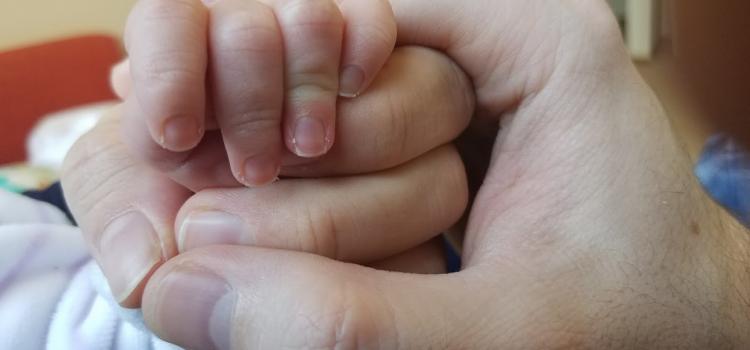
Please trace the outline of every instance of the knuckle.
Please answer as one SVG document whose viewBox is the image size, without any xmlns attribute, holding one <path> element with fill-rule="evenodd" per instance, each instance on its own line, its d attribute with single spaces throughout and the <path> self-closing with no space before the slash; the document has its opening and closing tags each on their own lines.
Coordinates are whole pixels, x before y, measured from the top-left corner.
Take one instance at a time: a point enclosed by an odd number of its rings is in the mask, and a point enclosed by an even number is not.
<svg viewBox="0 0 750 350">
<path fill-rule="evenodd" d="M 299 312 L 284 333 L 288 335 L 286 347 L 293 348 L 337 349 L 357 349 L 361 348 L 376 349 L 381 348 L 385 349 L 392 348 L 396 344 L 387 344 L 385 335 L 377 323 L 381 312 L 374 307 L 383 304 L 382 296 L 375 294 L 342 279 L 330 282 L 334 286 L 322 293 L 315 293 L 317 297 L 310 299 L 315 303 L 307 303 L 301 307 Z"/>
<path fill-rule="evenodd" d="M 261 133 L 265 133 L 271 131 L 280 130 L 281 120 L 281 110 L 277 108 L 258 108 L 253 110 L 249 110 L 242 112 L 221 120 L 221 127 L 227 133 L 239 138 L 254 137 Z"/>
<path fill-rule="evenodd" d="M 332 209 L 324 205 L 312 205 L 305 208 L 302 215 L 298 216 L 296 231 L 296 237 L 300 250 L 336 259 L 341 259 L 342 252 L 339 248 L 339 235 L 338 231 L 337 218 Z"/>
<path fill-rule="evenodd" d="M 121 147 L 120 143 L 104 142 L 105 137 L 99 136 L 103 133 L 108 135 L 116 131 L 116 126 L 103 121 L 93 130 L 85 134 L 75 142 L 65 159 L 63 164 L 62 173 L 64 180 L 70 181 L 85 178 L 76 176 L 81 173 L 86 173 L 93 167 L 99 164 L 105 156 L 111 154 L 111 150 Z"/>
<path fill-rule="evenodd" d="M 443 175 L 440 179 L 444 182 L 436 187 L 442 189 L 442 199 L 436 202 L 440 203 L 438 216 L 446 219 L 448 225 L 451 225 L 460 219 L 468 206 L 469 196 L 467 177 L 464 165 L 457 151 L 453 145 L 449 145 L 444 148 L 445 155 Z"/>
<path fill-rule="evenodd" d="M 328 30 L 331 28 L 340 28 L 343 24 L 343 17 L 337 5 L 332 0 L 288 0 L 280 2 L 280 17 L 283 23 L 292 27 L 303 27 L 307 30 Z"/>
<path fill-rule="evenodd" d="M 457 116 L 461 116 L 457 120 L 461 121 L 463 125 L 459 132 L 464 130 L 469 124 L 476 107 L 476 98 L 470 81 L 466 74 L 458 65 L 453 62 L 448 62 L 450 73 L 446 74 L 449 80 L 447 87 L 451 90 L 446 93 L 453 98 L 455 102 L 453 104 L 458 110 Z"/>
<path fill-rule="evenodd" d="M 279 55 L 283 51 L 281 34 L 273 21 L 265 20 L 258 20 L 258 14 L 241 11 L 228 13 L 217 25 L 217 33 L 219 44 L 222 46 L 221 51 L 239 52 L 268 55 Z"/>
<path fill-rule="evenodd" d="M 327 68 L 321 67 L 317 67 L 314 65 L 310 65 L 302 72 L 294 72 L 289 74 L 289 83 L 287 87 L 290 91 L 292 97 L 314 96 L 325 95 L 337 95 L 338 87 L 338 82 L 333 75 L 326 72 Z"/>
<path fill-rule="evenodd" d="M 200 2 L 192 0 L 142 0 L 139 4 L 143 21 L 152 21 L 159 22 L 167 20 L 172 21 L 176 20 L 181 21 L 189 21 L 193 19 L 195 14 L 202 10 L 200 6 L 204 6 Z"/>
<path fill-rule="evenodd" d="M 112 189 L 127 188 L 130 179 L 131 171 L 135 165 L 122 144 L 107 141 L 97 135 L 100 131 L 95 130 L 84 136 L 74 145 L 64 163 L 61 180 L 66 198 L 77 217 L 87 213 L 112 195 Z"/>
<path fill-rule="evenodd" d="M 390 52 L 395 46 L 397 39 L 397 35 L 395 26 L 385 25 L 378 23 L 377 24 L 371 23 L 363 23 L 358 25 L 354 24 L 352 30 L 362 33 L 364 42 L 366 42 L 369 47 L 378 52 Z"/>
<path fill-rule="evenodd" d="M 394 96 L 387 103 L 388 111 L 384 116 L 384 127 L 380 130 L 375 138 L 374 146 L 375 152 L 380 158 L 378 162 L 386 166 L 392 166 L 405 159 L 411 158 L 413 155 L 410 149 L 410 139 L 419 136 L 413 135 L 410 126 L 410 122 L 412 118 L 412 111 L 404 100 Z"/>
<path fill-rule="evenodd" d="M 317 97 L 330 96 L 336 96 L 338 89 L 338 83 L 334 80 L 324 74 L 316 73 L 295 73 L 290 75 L 290 84 L 287 85 L 290 101 L 307 101 Z"/>
<path fill-rule="evenodd" d="M 193 0 L 140 0 L 135 6 L 126 23 L 124 43 L 127 51 L 131 52 L 135 45 L 143 40 L 139 38 L 149 38 L 134 34 L 146 31 L 153 26 L 161 26 L 165 23 L 185 23 L 194 24 L 197 17 L 203 10 L 203 6 L 200 2 Z"/>
<path fill-rule="evenodd" d="M 470 81 L 465 72 L 455 63 L 444 57 L 422 48 L 411 49 L 411 54 L 421 56 L 420 62 L 428 62 L 432 63 L 414 67 L 415 75 L 420 77 L 419 81 L 422 88 L 414 99 L 424 101 L 434 101 L 438 102 L 427 104 L 437 112 L 435 115 L 440 117 L 441 124 L 440 133 L 431 135 L 443 142 L 457 138 L 468 126 L 475 111 L 476 101 L 474 90 Z"/>
<path fill-rule="evenodd" d="M 192 60 L 191 54 L 183 51 L 171 51 L 167 50 L 149 54 L 141 68 L 139 75 L 146 85 L 190 86 L 203 79 L 204 73 L 199 71 L 185 63 Z"/>
<path fill-rule="evenodd" d="M 338 68 L 339 52 L 332 56 L 331 49 L 322 50 L 316 47 L 322 45 L 326 47 L 336 44 L 340 45 L 341 37 L 344 25 L 342 17 L 336 5 L 329 0 L 288 0 L 279 5 L 279 20 L 286 36 L 299 44 L 303 44 L 300 40 L 307 40 L 302 47 L 312 47 L 303 53 L 290 56 L 288 76 L 288 85 L 294 90 L 303 90 L 320 91 L 334 95 L 338 94 Z M 290 51 L 299 51 L 298 45 L 290 46 Z M 339 45 L 335 50 L 341 50 Z"/>
</svg>

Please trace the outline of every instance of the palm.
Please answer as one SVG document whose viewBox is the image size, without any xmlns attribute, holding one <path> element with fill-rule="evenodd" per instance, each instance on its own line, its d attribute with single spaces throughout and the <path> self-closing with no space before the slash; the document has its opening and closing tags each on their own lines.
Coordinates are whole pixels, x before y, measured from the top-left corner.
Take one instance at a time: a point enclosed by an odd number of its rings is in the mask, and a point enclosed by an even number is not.
<svg viewBox="0 0 750 350">
<path fill-rule="evenodd" d="M 612 310 L 608 301 L 622 300 L 623 310 L 609 321 L 622 322 L 624 330 L 631 321 L 651 312 L 655 303 L 660 312 L 683 315 L 683 321 L 670 320 L 669 326 L 689 331 L 696 307 L 674 299 L 675 293 L 694 300 L 733 284 L 728 278 L 702 283 L 703 276 L 686 266 L 699 267 L 706 261 L 719 262 L 711 268 L 730 269 L 722 257 L 724 253 L 704 249 L 721 243 L 714 231 L 705 236 L 707 217 L 723 217 L 715 206 L 710 205 L 691 176 L 689 160 L 676 142 L 657 99 L 638 75 L 625 53 L 614 21 L 603 1 L 557 2 L 523 1 L 487 1 L 485 6 L 463 7 L 451 1 L 421 7 L 452 15 L 426 14 L 424 18 L 451 18 L 437 31 L 413 17 L 399 17 L 401 42 L 427 45 L 445 50 L 472 78 L 475 84 L 480 120 L 496 120 L 502 125 L 496 138 L 489 169 L 473 206 L 464 247 L 465 270 L 469 276 L 480 276 L 485 287 L 476 297 L 484 307 L 495 307 L 495 321 L 472 325 L 486 328 L 488 334 L 504 324 L 537 324 L 534 341 L 562 344 L 572 341 L 589 341 L 558 333 L 562 330 L 601 333 L 612 324 L 594 325 L 586 323 Z M 666 317 L 647 318 L 642 337 L 659 333 Z M 393 1 L 396 12 L 408 13 L 420 0 Z M 515 305 L 516 311 L 508 313 L 508 304 Z M 695 338 L 696 342 L 713 341 L 708 338 Z M 681 283 L 669 282 L 676 277 Z"/>
</svg>

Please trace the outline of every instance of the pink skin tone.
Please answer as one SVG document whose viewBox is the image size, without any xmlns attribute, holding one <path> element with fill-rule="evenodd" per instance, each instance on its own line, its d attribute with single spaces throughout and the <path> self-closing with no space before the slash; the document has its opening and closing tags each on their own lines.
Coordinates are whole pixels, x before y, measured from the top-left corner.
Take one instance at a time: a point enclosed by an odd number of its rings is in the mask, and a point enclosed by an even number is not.
<svg viewBox="0 0 750 350">
<path fill-rule="evenodd" d="M 198 182 L 175 175 L 171 177 L 193 189 L 240 184 L 254 188 L 275 181 L 285 165 L 309 162 L 328 153 L 336 139 L 336 105 L 339 97 L 354 98 L 368 87 L 391 53 L 396 41 L 396 25 L 390 5 L 383 0 L 351 1 L 317 0 L 230 0 L 198 1 L 141 0 L 135 5 L 128 22 L 125 41 L 129 56 L 127 65 L 132 81 L 124 108 L 123 139 L 136 156 L 160 170 L 171 173 L 202 153 L 203 142 L 224 142 L 231 176 L 204 176 L 209 180 Z M 194 167 L 190 172 L 205 173 L 216 167 Z M 216 134 L 214 130 L 221 130 L 220 140 Z"/>
<path fill-rule="evenodd" d="M 158 336 L 187 348 L 275 349 L 280 348 L 483 349 L 608 348 L 746 348 L 750 343 L 748 301 L 750 234 L 705 195 L 690 173 L 691 163 L 674 135 L 658 100 L 636 71 L 624 48 L 618 26 L 604 0 L 549 1 L 545 0 L 392 0 L 401 44 L 436 48 L 461 68 L 419 76 L 419 70 L 441 62 L 417 56 L 414 65 L 387 64 L 382 73 L 410 88 L 396 95 L 384 94 L 401 84 L 375 89 L 351 102 L 363 109 L 341 114 L 338 126 L 369 121 L 361 116 L 396 112 L 391 121 L 406 122 L 400 132 L 411 137 L 368 143 L 367 137 L 395 134 L 398 128 L 367 126 L 339 132 L 336 145 L 348 153 L 360 147 L 396 158 L 394 171 L 350 172 L 341 177 L 291 180 L 258 189 L 208 189 L 195 194 L 129 157 L 111 132 L 118 122 L 117 112 L 79 143 L 69 157 L 62 181 L 66 194 L 98 261 L 124 259 L 118 235 L 147 235 L 140 253 L 129 255 L 145 263 L 137 271 L 122 263 L 102 264 L 110 281 L 120 277 L 132 291 L 121 293 L 123 304 L 141 305 L 146 322 Z M 465 234 L 462 271 L 447 275 L 415 275 L 373 269 L 361 264 L 374 256 L 385 258 L 414 248 L 425 224 L 453 216 L 461 200 L 463 164 L 448 148 L 438 148 L 417 158 L 398 158 L 409 142 L 441 145 L 428 140 L 448 119 L 430 119 L 462 98 L 476 102 L 476 120 L 503 126 L 496 134 L 486 176 L 472 204 Z M 186 239 L 178 256 L 172 226 L 181 227 L 196 209 L 236 214 L 245 224 L 240 246 Z M 438 85 L 460 88 L 440 97 L 438 88 L 421 95 L 428 77 L 437 78 Z M 205 216 L 195 221 L 204 233 L 228 222 Z M 447 206 L 420 214 L 413 210 L 426 203 Z M 399 119 L 401 111 L 413 108 L 417 117 Z M 354 199 L 357 195 L 375 198 L 374 192 L 384 196 L 370 202 Z M 444 73 L 464 71 L 472 82 Z M 417 120 L 431 120 L 427 127 L 409 128 Z M 429 183 L 437 179 L 457 181 L 453 185 Z M 381 104 L 363 102 L 376 93 Z M 460 99 L 434 108 L 452 95 Z M 443 197 L 424 199 L 444 188 Z M 147 223 L 141 231 L 126 224 Z M 351 159 L 362 165 L 365 152 Z M 463 119 L 466 111 L 447 114 Z M 357 136 L 347 144 L 344 135 Z M 408 190 L 392 191 L 399 184 Z"/>
<path fill-rule="evenodd" d="M 465 130 L 474 108 L 473 95 L 466 93 L 471 84 L 453 62 L 429 49 L 414 47 L 398 47 L 366 93 L 356 99 L 345 99 L 339 103 L 338 141 L 327 156 L 307 165 L 284 167 L 285 174 L 299 179 L 287 179 L 271 186 L 249 189 L 240 187 L 192 191 L 137 159 L 125 146 L 119 128 L 124 117 L 122 107 L 114 109 L 96 128 L 77 143 L 67 160 L 63 178 L 66 196 L 99 264 L 107 277 L 115 298 L 126 307 L 138 307 L 143 288 L 151 273 L 178 253 L 208 244 L 256 244 L 270 248 L 296 249 L 392 269 L 404 268 L 399 262 L 376 265 L 389 257 L 403 253 L 402 247 L 426 241 L 448 227 L 460 217 L 466 206 L 466 184 L 461 160 L 449 143 Z M 189 170 L 225 152 L 222 143 L 203 144 L 203 153 L 190 158 L 184 166 Z M 125 64 L 113 68 L 112 83 L 117 94 L 126 95 L 131 87 Z M 232 190 L 238 194 L 222 198 L 206 196 Z M 419 272 L 424 264 L 417 262 L 408 271 Z M 218 168 L 233 180 L 227 166 Z M 413 262 L 408 254 L 395 260 Z M 391 197 L 400 197 L 394 204 L 386 205 Z M 191 180 L 189 172 L 175 173 Z M 338 233 L 331 236 L 329 229 L 336 227 Z M 123 181 L 134 185 L 122 186 Z"/>
</svg>

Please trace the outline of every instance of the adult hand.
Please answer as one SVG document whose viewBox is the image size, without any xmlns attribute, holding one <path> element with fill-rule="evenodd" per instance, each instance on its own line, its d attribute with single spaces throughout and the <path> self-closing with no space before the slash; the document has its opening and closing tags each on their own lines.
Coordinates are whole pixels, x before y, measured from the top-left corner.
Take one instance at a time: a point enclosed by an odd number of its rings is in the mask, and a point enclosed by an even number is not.
<svg viewBox="0 0 750 350">
<path fill-rule="evenodd" d="M 178 252 L 214 244 L 241 244 L 314 253 L 345 261 L 372 263 L 396 269 L 425 270 L 402 252 L 416 247 L 414 254 L 424 254 L 426 248 L 419 246 L 456 222 L 465 210 L 467 193 L 463 165 L 454 148 L 448 144 L 465 129 L 473 110 L 473 96 L 468 93 L 469 81 L 451 61 L 431 50 L 420 48 L 399 48 L 365 95 L 340 103 L 338 143 L 324 158 L 314 163 L 284 167 L 281 173 L 288 176 L 320 177 L 316 179 L 288 179 L 260 189 L 241 188 L 204 190 L 197 195 L 130 157 L 118 133 L 119 110 L 115 111 L 74 147 L 67 159 L 62 181 L 67 199 L 117 300 L 129 307 L 139 306 L 142 288 L 154 270 Z M 218 142 L 215 148 L 201 147 L 214 154 L 225 153 Z M 128 89 L 118 85 L 120 93 Z"/>
<path fill-rule="evenodd" d="M 502 122 L 487 176 L 473 206 L 466 234 L 463 270 L 456 274 L 428 276 L 379 271 L 304 253 L 237 246 L 199 248 L 171 260 L 153 275 L 145 290 L 143 309 L 149 326 L 165 339 L 190 348 L 490 348 L 741 348 L 749 343 L 748 234 L 705 196 L 691 176 L 689 160 L 675 140 L 658 101 L 634 69 L 622 45 L 618 27 L 604 0 L 514 1 L 392 0 L 402 43 L 436 47 L 451 56 L 473 79 L 481 119 Z"/>
</svg>

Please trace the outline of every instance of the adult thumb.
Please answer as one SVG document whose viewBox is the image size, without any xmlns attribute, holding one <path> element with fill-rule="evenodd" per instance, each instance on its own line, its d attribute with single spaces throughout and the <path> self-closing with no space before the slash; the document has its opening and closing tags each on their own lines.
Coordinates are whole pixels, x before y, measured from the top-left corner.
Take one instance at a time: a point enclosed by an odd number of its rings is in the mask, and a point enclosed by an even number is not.
<svg viewBox="0 0 750 350">
<path fill-rule="evenodd" d="M 463 273 L 448 275 L 422 275 L 387 272 L 331 260 L 311 254 L 236 246 L 216 246 L 190 251 L 169 261 L 153 275 L 144 292 L 143 310 L 145 319 L 152 330 L 166 340 L 187 348 L 206 349 L 352 348 L 383 349 L 408 348 L 451 348 L 464 347 L 466 343 L 454 343 L 458 338 L 448 337 L 466 323 L 456 321 L 469 319 L 470 308 L 464 303 L 477 301 L 464 296 L 466 286 Z"/>
</svg>

